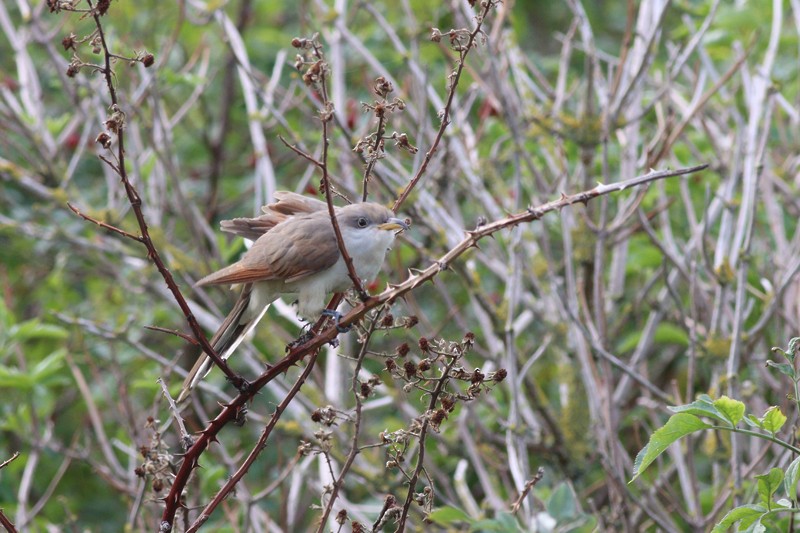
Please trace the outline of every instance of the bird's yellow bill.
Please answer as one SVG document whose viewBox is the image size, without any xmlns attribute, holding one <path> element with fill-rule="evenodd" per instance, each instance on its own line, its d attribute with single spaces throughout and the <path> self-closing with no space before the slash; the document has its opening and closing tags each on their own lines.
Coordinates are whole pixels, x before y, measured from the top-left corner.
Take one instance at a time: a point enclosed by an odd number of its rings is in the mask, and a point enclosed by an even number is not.
<svg viewBox="0 0 800 533">
<path fill-rule="evenodd" d="M 384 223 L 378 226 L 379 229 L 388 231 L 395 230 L 408 230 L 408 225 L 403 220 L 396 218 L 390 218 Z"/>
</svg>

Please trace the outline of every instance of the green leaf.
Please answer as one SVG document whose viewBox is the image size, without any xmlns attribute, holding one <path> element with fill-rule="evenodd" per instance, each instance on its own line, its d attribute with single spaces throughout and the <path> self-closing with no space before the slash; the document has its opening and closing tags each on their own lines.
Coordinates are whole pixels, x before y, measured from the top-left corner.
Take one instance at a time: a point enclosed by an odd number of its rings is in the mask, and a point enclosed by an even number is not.
<svg viewBox="0 0 800 533">
<path fill-rule="evenodd" d="M 784 480 L 784 488 L 788 497 L 795 501 L 797 500 L 796 495 L 796 489 L 797 485 L 800 480 L 800 456 L 797 456 L 786 469 Z"/>
<path fill-rule="evenodd" d="M 752 414 L 747 414 L 743 419 L 744 422 L 751 427 L 760 429 L 764 429 L 764 425 L 763 420 L 759 418 Z"/>
<path fill-rule="evenodd" d="M 777 406 L 770 406 L 765 413 L 761 420 L 763 424 L 763 428 L 773 434 L 780 430 L 787 420 L 787 418 L 780 410 Z"/>
<path fill-rule="evenodd" d="M 674 413 L 686 413 L 698 416 L 704 416 L 713 418 L 721 422 L 727 421 L 715 406 L 714 401 L 710 396 L 703 394 L 698 396 L 698 399 L 690 404 L 679 406 L 672 406 L 667 408 Z"/>
<path fill-rule="evenodd" d="M 766 361 L 767 366 L 774 368 L 783 374 L 788 376 L 794 380 L 795 378 L 795 371 L 793 366 L 789 364 L 785 363 L 777 363 L 771 360 Z"/>
<path fill-rule="evenodd" d="M 712 530 L 712 533 L 724 533 L 737 522 L 742 521 L 739 528 L 741 530 L 749 526 L 764 516 L 769 510 L 761 505 L 744 505 L 733 509 L 726 514 L 720 522 L 718 522 Z"/>
<path fill-rule="evenodd" d="M 24 342 L 30 340 L 37 339 L 60 340 L 68 337 L 68 333 L 65 329 L 55 325 L 43 324 L 37 319 L 32 319 L 21 323 L 11 328 L 10 335 L 11 340 L 19 342 Z"/>
<path fill-rule="evenodd" d="M 497 532 L 498 533 L 521 533 L 525 531 L 519 524 L 514 516 L 507 513 L 500 512 L 495 518 L 476 521 L 472 521 L 470 531 L 479 531 L 483 533 Z"/>
<path fill-rule="evenodd" d="M 654 432 L 646 446 L 638 453 L 634 462 L 633 477 L 630 482 L 634 481 L 668 446 L 684 436 L 700 430 L 713 427 L 705 423 L 696 416 L 688 413 L 678 413 L 670 417 L 665 425 Z"/>
<path fill-rule="evenodd" d="M 561 523 L 574 519 L 578 516 L 578 508 L 574 492 L 570 488 L 566 483 L 560 483 L 553 491 L 549 499 L 546 504 L 546 512 Z"/>
<path fill-rule="evenodd" d="M 36 385 L 44 385 L 49 383 L 52 377 L 59 375 L 63 366 L 62 362 L 66 354 L 66 349 L 59 349 L 40 361 L 25 373 L 16 368 L 5 366 L 0 366 L 0 387 L 5 387 L 19 389 L 31 389 Z"/>
<path fill-rule="evenodd" d="M 435 509 L 428 514 L 427 518 L 434 522 L 443 525 L 453 525 L 464 522 L 470 522 L 472 520 L 466 512 L 457 508 L 449 506 L 446 506 Z"/>
<path fill-rule="evenodd" d="M 787 350 L 785 354 L 787 358 L 791 362 L 793 362 L 795 358 L 798 343 L 800 343 L 800 337 L 795 337 L 790 339 Z"/>
<path fill-rule="evenodd" d="M 732 399 L 726 396 L 722 396 L 722 397 L 714 401 L 714 405 L 730 424 L 735 427 L 743 418 L 745 410 L 745 406 L 743 402 Z"/>
<path fill-rule="evenodd" d="M 778 468 L 773 468 L 766 474 L 764 474 L 755 476 L 758 481 L 758 492 L 762 502 L 770 509 L 772 505 L 772 496 L 780 486 L 784 478 L 784 471 Z"/>
</svg>

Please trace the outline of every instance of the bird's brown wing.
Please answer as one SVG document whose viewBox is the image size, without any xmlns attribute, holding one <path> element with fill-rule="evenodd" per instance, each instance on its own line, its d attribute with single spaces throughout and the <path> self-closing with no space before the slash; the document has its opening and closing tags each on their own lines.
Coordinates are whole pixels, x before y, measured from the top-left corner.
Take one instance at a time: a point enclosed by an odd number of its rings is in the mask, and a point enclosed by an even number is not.
<svg viewBox="0 0 800 533">
<path fill-rule="evenodd" d="M 273 196 L 277 201 L 262 208 L 265 213 L 269 211 L 281 213 L 288 215 L 294 215 L 302 213 L 310 213 L 327 209 L 327 205 L 324 201 L 314 198 L 287 191 L 277 191 Z"/>
<path fill-rule="evenodd" d="M 286 191 L 279 191 L 274 194 L 275 202 L 262 207 L 263 215 L 252 218 L 237 218 L 230 220 L 225 220 L 220 223 L 221 231 L 234 234 L 254 241 L 290 216 L 306 214 L 327 209 L 327 204 L 322 201 L 295 193 Z"/>
<path fill-rule="evenodd" d="M 339 251 L 327 211 L 320 210 L 309 214 L 293 216 L 285 222 L 277 225 L 258 239 L 240 261 L 205 277 L 196 283 L 197 286 L 213 284 L 230 284 L 260 281 L 280 280 L 291 282 L 299 280 L 333 266 L 339 258 Z"/>
</svg>

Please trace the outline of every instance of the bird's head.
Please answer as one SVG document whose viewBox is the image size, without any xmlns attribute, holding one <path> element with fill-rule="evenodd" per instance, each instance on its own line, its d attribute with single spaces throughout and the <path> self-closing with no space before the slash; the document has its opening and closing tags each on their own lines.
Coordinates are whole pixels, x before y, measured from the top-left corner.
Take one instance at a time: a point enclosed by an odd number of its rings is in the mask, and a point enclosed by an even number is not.
<svg viewBox="0 0 800 533">
<path fill-rule="evenodd" d="M 390 247 L 397 234 L 408 229 L 408 225 L 404 220 L 397 218 L 391 210 L 382 205 L 375 203 L 360 203 L 346 206 L 339 209 L 337 217 L 348 251 L 361 249 L 366 253 L 385 254 L 386 249 Z"/>
</svg>

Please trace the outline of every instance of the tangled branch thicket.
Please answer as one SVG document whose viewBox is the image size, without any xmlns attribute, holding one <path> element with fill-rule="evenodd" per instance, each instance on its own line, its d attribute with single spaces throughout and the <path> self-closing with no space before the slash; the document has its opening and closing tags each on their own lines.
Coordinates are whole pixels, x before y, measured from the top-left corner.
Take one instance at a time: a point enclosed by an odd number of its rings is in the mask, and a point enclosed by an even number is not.
<svg viewBox="0 0 800 533">
<path fill-rule="evenodd" d="M 770 350 L 798 332 L 800 86 L 797 74 L 800 4 L 762 1 L 735 5 L 709 0 L 686 7 L 659 0 L 608 4 L 606 13 L 574 0 L 545 5 L 490 0 L 446 3 L 314 1 L 300 5 L 242 0 L 226 4 L 50 0 L 34 5 L 0 3 L 0 119 L 0 389 L 0 523 L 11 532 L 59 528 L 193 531 L 227 526 L 239 531 L 569 530 L 707 530 L 756 473 L 787 462 L 786 454 L 744 437 L 692 439 L 648 478 L 631 483 L 634 455 L 666 417 L 665 406 L 689 402 L 699 393 L 744 398 L 752 412 L 791 404 L 781 383 L 763 367 Z M 191 289 L 194 280 L 239 256 L 244 244 L 219 235 L 218 219 L 252 215 L 282 188 L 323 196 L 330 202 L 380 201 L 414 221 L 387 258 L 381 277 L 330 303 L 343 304 L 349 335 L 322 319 L 296 344 L 301 326 L 289 302 L 276 302 L 252 339 L 195 391 L 183 410 L 171 400 L 201 349 L 216 358 L 202 331 L 214 330 L 234 298 L 231 293 Z"/>
</svg>

